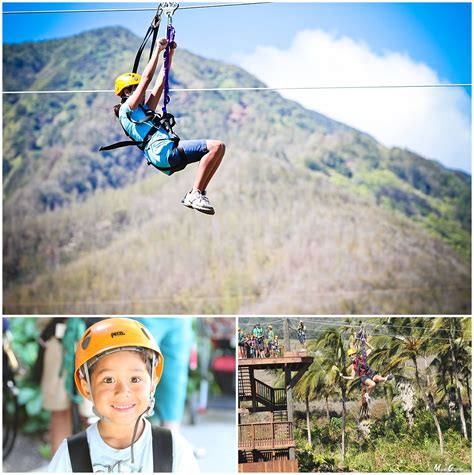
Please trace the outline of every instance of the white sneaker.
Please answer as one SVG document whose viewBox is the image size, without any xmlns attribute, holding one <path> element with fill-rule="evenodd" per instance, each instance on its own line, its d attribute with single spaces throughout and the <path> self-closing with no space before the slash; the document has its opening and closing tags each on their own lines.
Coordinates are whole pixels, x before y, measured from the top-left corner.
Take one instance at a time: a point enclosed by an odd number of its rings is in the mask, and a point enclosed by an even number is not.
<svg viewBox="0 0 474 475">
<path fill-rule="evenodd" d="M 182 204 L 187 207 L 192 208 L 205 214 L 214 215 L 215 211 L 205 193 L 206 192 L 200 193 L 202 192 L 198 191 L 191 191 L 186 194 L 182 201 Z"/>
</svg>

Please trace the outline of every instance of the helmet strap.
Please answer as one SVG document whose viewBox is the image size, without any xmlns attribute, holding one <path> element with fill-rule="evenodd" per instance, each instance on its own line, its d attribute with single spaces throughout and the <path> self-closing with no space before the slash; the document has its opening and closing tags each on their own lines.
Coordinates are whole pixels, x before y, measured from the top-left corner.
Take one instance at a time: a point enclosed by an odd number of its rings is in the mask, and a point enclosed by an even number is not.
<svg viewBox="0 0 474 475">
<path fill-rule="evenodd" d="M 152 358 L 152 362 L 150 372 L 150 379 L 151 383 L 150 396 L 149 403 L 147 409 L 145 413 L 145 417 L 150 417 L 154 414 L 155 398 L 154 396 L 155 388 L 153 383 L 154 379 L 155 369 L 157 362 L 156 354 L 153 351 Z"/>
<path fill-rule="evenodd" d="M 154 395 L 155 388 L 153 383 L 156 364 L 157 364 L 157 359 L 155 354 L 153 351 L 152 358 L 152 362 L 150 372 L 150 379 L 151 383 L 149 403 L 146 409 L 137 419 L 132 437 L 131 448 L 131 463 L 133 467 L 135 462 L 134 459 L 134 453 L 133 446 L 135 442 L 135 438 L 138 427 L 139 422 L 145 417 L 151 417 L 154 413 L 155 398 Z"/>
<path fill-rule="evenodd" d="M 95 415 L 102 421 L 106 422 L 107 418 L 104 416 L 100 415 L 100 414 L 95 406 L 94 400 L 93 397 L 93 393 L 90 381 L 90 376 L 88 366 L 86 362 L 83 366 L 83 369 L 89 392 L 91 398 L 92 406 L 93 404 L 92 410 L 94 414 Z"/>
</svg>

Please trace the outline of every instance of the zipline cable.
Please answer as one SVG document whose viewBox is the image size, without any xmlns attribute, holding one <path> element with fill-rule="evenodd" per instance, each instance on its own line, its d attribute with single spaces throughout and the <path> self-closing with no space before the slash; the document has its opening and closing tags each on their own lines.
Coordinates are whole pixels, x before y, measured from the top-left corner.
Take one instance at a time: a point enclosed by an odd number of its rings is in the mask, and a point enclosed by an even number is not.
<svg viewBox="0 0 474 475">
<path fill-rule="evenodd" d="M 308 323 L 313 325 L 313 328 L 311 330 L 312 333 L 316 332 L 320 334 L 324 333 L 328 328 L 327 327 L 335 326 L 336 328 L 340 328 L 354 330 L 356 329 L 354 327 L 346 324 L 341 324 L 334 322 L 311 322 L 311 317 L 304 320 L 306 326 Z M 430 339 L 446 341 L 450 341 L 450 338 L 427 335 L 400 335 L 408 338 L 413 337 L 421 339 Z M 399 336 L 396 332 L 393 334 L 386 333 L 378 331 L 371 336 L 375 337 L 380 336 L 385 336 L 394 338 Z M 297 328 L 293 325 L 293 321 L 290 320 L 290 329 L 296 332 Z M 400 326 L 399 328 L 409 328 L 413 330 L 417 330 L 420 327 Z M 314 326 L 319 324 L 322 327 L 319 329 L 314 330 Z M 268 322 L 263 318 L 260 319 L 265 325 Z M 308 341 L 315 341 L 313 337 L 313 339 L 308 339 Z M 437 317 L 440 318 L 451 318 L 449 317 Z M 324 317 L 319 317 L 323 320 L 324 320 Z M 245 323 L 242 325 L 251 325 Z"/>
<path fill-rule="evenodd" d="M 66 10 L 51 10 L 11 11 L 3 11 L 2 14 L 42 14 L 65 13 L 100 13 L 123 12 L 134 12 L 155 11 L 157 8 L 110 8 L 106 9 L 88 9 Z M 263 1 L 259 2 L 226 3 L 188 6 L 180 6 L 180 10 L 202 9 L 207 8 L 217 8 L 222 7 L 237 6 L 258 5 L 275 3 L 268 1 Z"/>
<path fill-rule="evenodd" d="M 311 321 L 315 319 L 311 317 L 304 320 L 306 326 L 311 327 L 310 329 L 315 326 L 320 325 L 334 326 L 344 328 L 350 329 L 354 329 L 353 325 L 342 322 L 335 321 L 328 318 L 326 322 L 326 317 L 317 317 L 319 321 Z M 469 316 L 464 316 L 454 317 L 448 316 L 434 317 L 430 315 L 429 317 L 421 316 L 419 317 L 422 318 L 469 318 Z M 395 329 L 403 328 L 416 329 L 420 327 L 405 325 L 397 325 Z M 382 334 L 376 327 L 372 332 L 372 336 L 377 336 Z M 462 333 L 462 330 L 458 329 L 454 329 L 450 330 L 458 333 Z M 382 322 L 378 325 L 383 327 L 387 323 Z M 372 317 L 377 319 L 381 317 L 376 316 Z M 395 318 L 406 318 L 402 316 L 400 317 L 392 317 Z M 320 321 L 324 319 L 324 322 Z M 371 322 L 369 325 L 373 325 Z"/>
<path fill-rule="evenodd" d="M 265 91 L 300 90 L 311 90 L 366 89 L 391 89 L 414 88 L 444 88 L 467 87 L 472 87 L 472 83 L 447 83 L 445 84 L 434 84 L 390 85 L 370 85 L 354 86 L 350 85 L 342 86 L 304 86 L 300 87 L 296 86 L 292 87 L 235 87 L 201 88 L 176 88 L 170 89 L 170 92 L 226 92 Z M 104 90 L 46 90 L 2 91 L 3 94 L 63 94 L 86 93 L 109 93 L 114 94 L 113 90 L 106 89 Z"/>
</svg>

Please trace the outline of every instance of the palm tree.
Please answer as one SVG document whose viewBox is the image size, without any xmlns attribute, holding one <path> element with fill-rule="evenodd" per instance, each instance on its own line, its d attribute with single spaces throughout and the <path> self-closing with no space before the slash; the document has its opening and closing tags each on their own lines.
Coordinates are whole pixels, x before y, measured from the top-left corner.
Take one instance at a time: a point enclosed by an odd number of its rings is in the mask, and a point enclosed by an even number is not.
<svg viewBox="0 0 474 475">
<path fill-rule="evenodd" d="M 385 323 L 385 328 L 389 333 L 393 335 L 390 351 L 395 359 L 394 364 L 400 364 L 404 362 L 411 362 L 413 366 L 415 374 L 415 381 L 420 393 L 431 415 L 437 430 L 441 455 L 444 455 L 444 436 L 437 416 L 433 397 L 428 385 L 423 381 L 420 374 L 419 359 L 428 360 L 431 349 L 433 345 L 430 339 L 433 336 L 430 327 L 432 318 L 426 317 L 389 317 Z"/>
<path fill-rule="evenodd" d="M 324 362 L 322 365 L 327 371 L 328 376 L 332 378 L 334 386 L 339 387 L 341 393 L 342 407 L 342 423 L 341 446 L 341 454 L 342 462 L 344 463 L 346 448 L 346 422 L 347 412 L 346 403 L 348 391 L 348 386 L 347 381 L 339 376 L 339 372 L 344 373 L 346 366 L 346 349 L 344 343 L 343 332 L 334 329 L 330 329 L 322 333 L 316 341 L 310 343 L 309 349 L 316 352 L 320 352 Z M 338 371 L 331 371 L 334 366 Z"/>
<path fill-rule="evenodd" d="M 320 396 L 324 391 L 328 384 L 327 379 L 327 370 L 321 366 L 324 362 L 324 358 L 320 355 L 316 355 L 314 358 L 312 363 L 304 375 L 297 384 L 294 389 L 294 395 L 297 399 L 305 401 L 306 411 L 307 435 L 308 442 L 312 444 L 311 435 L 310 418 L 309 401 L 320 399 Z"/>
<path fill-rule="evenodd" d="M 471 359 L 469 342 L 471 337 L 470 333 L 470 318 L 441 318 L 433 319 L 431 327 L 434 333 L 439 336 L 438 343 L 435 344 L 439 360 L 438 365 L 449 372 L 453 379 L 461 424 L 462 432 L 466 440 L 468 439 L 467 430 L 461 391 L 462 387 L 460 375 L 460 367 L 467 366 L 469 372 Z"/>
</svg>

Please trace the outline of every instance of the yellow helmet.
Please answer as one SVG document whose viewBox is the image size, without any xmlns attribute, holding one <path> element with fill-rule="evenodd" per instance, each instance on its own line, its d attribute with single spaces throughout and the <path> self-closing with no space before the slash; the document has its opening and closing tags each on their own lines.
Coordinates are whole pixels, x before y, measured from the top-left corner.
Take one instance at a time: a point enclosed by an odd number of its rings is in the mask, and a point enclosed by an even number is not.
<svg viewBox="0 0 474 475">
<path fill-rule="evenodd" d="M 115 81 L 114 91 L 117 96 L 119 96 L 124 88 L 134 85 L 138 85 L 141 79 L 140 75 L 136 73 L 126 73 L 117 77 Z"/>
<path fill-rule="evenodd" d="M 154 338 L 142 324 L 135 320 L 124 318 L 107 318 L 96 323 L 86 330 L 80 339 L 76 350 L 74 379 L 78 390 L 84 397 L 86 396 L 83 390 L 80 382 L 81 376 L 80 372 L 84 364 L 91 362 L 101 355 L 123 348 L 138 349 L 148 349 L 154 352 L 156 356 L 156 363 L 154 376 L 159 381 L 163 371 L 164 358 Z"/>
<path fill-rule="evenodd" d="M 349 348 L 347 351 L 347 356 L 351 357 L 352 356 L 356 354 L 357 353 L 356 349 L 352 348 Z"/>
</svg>

